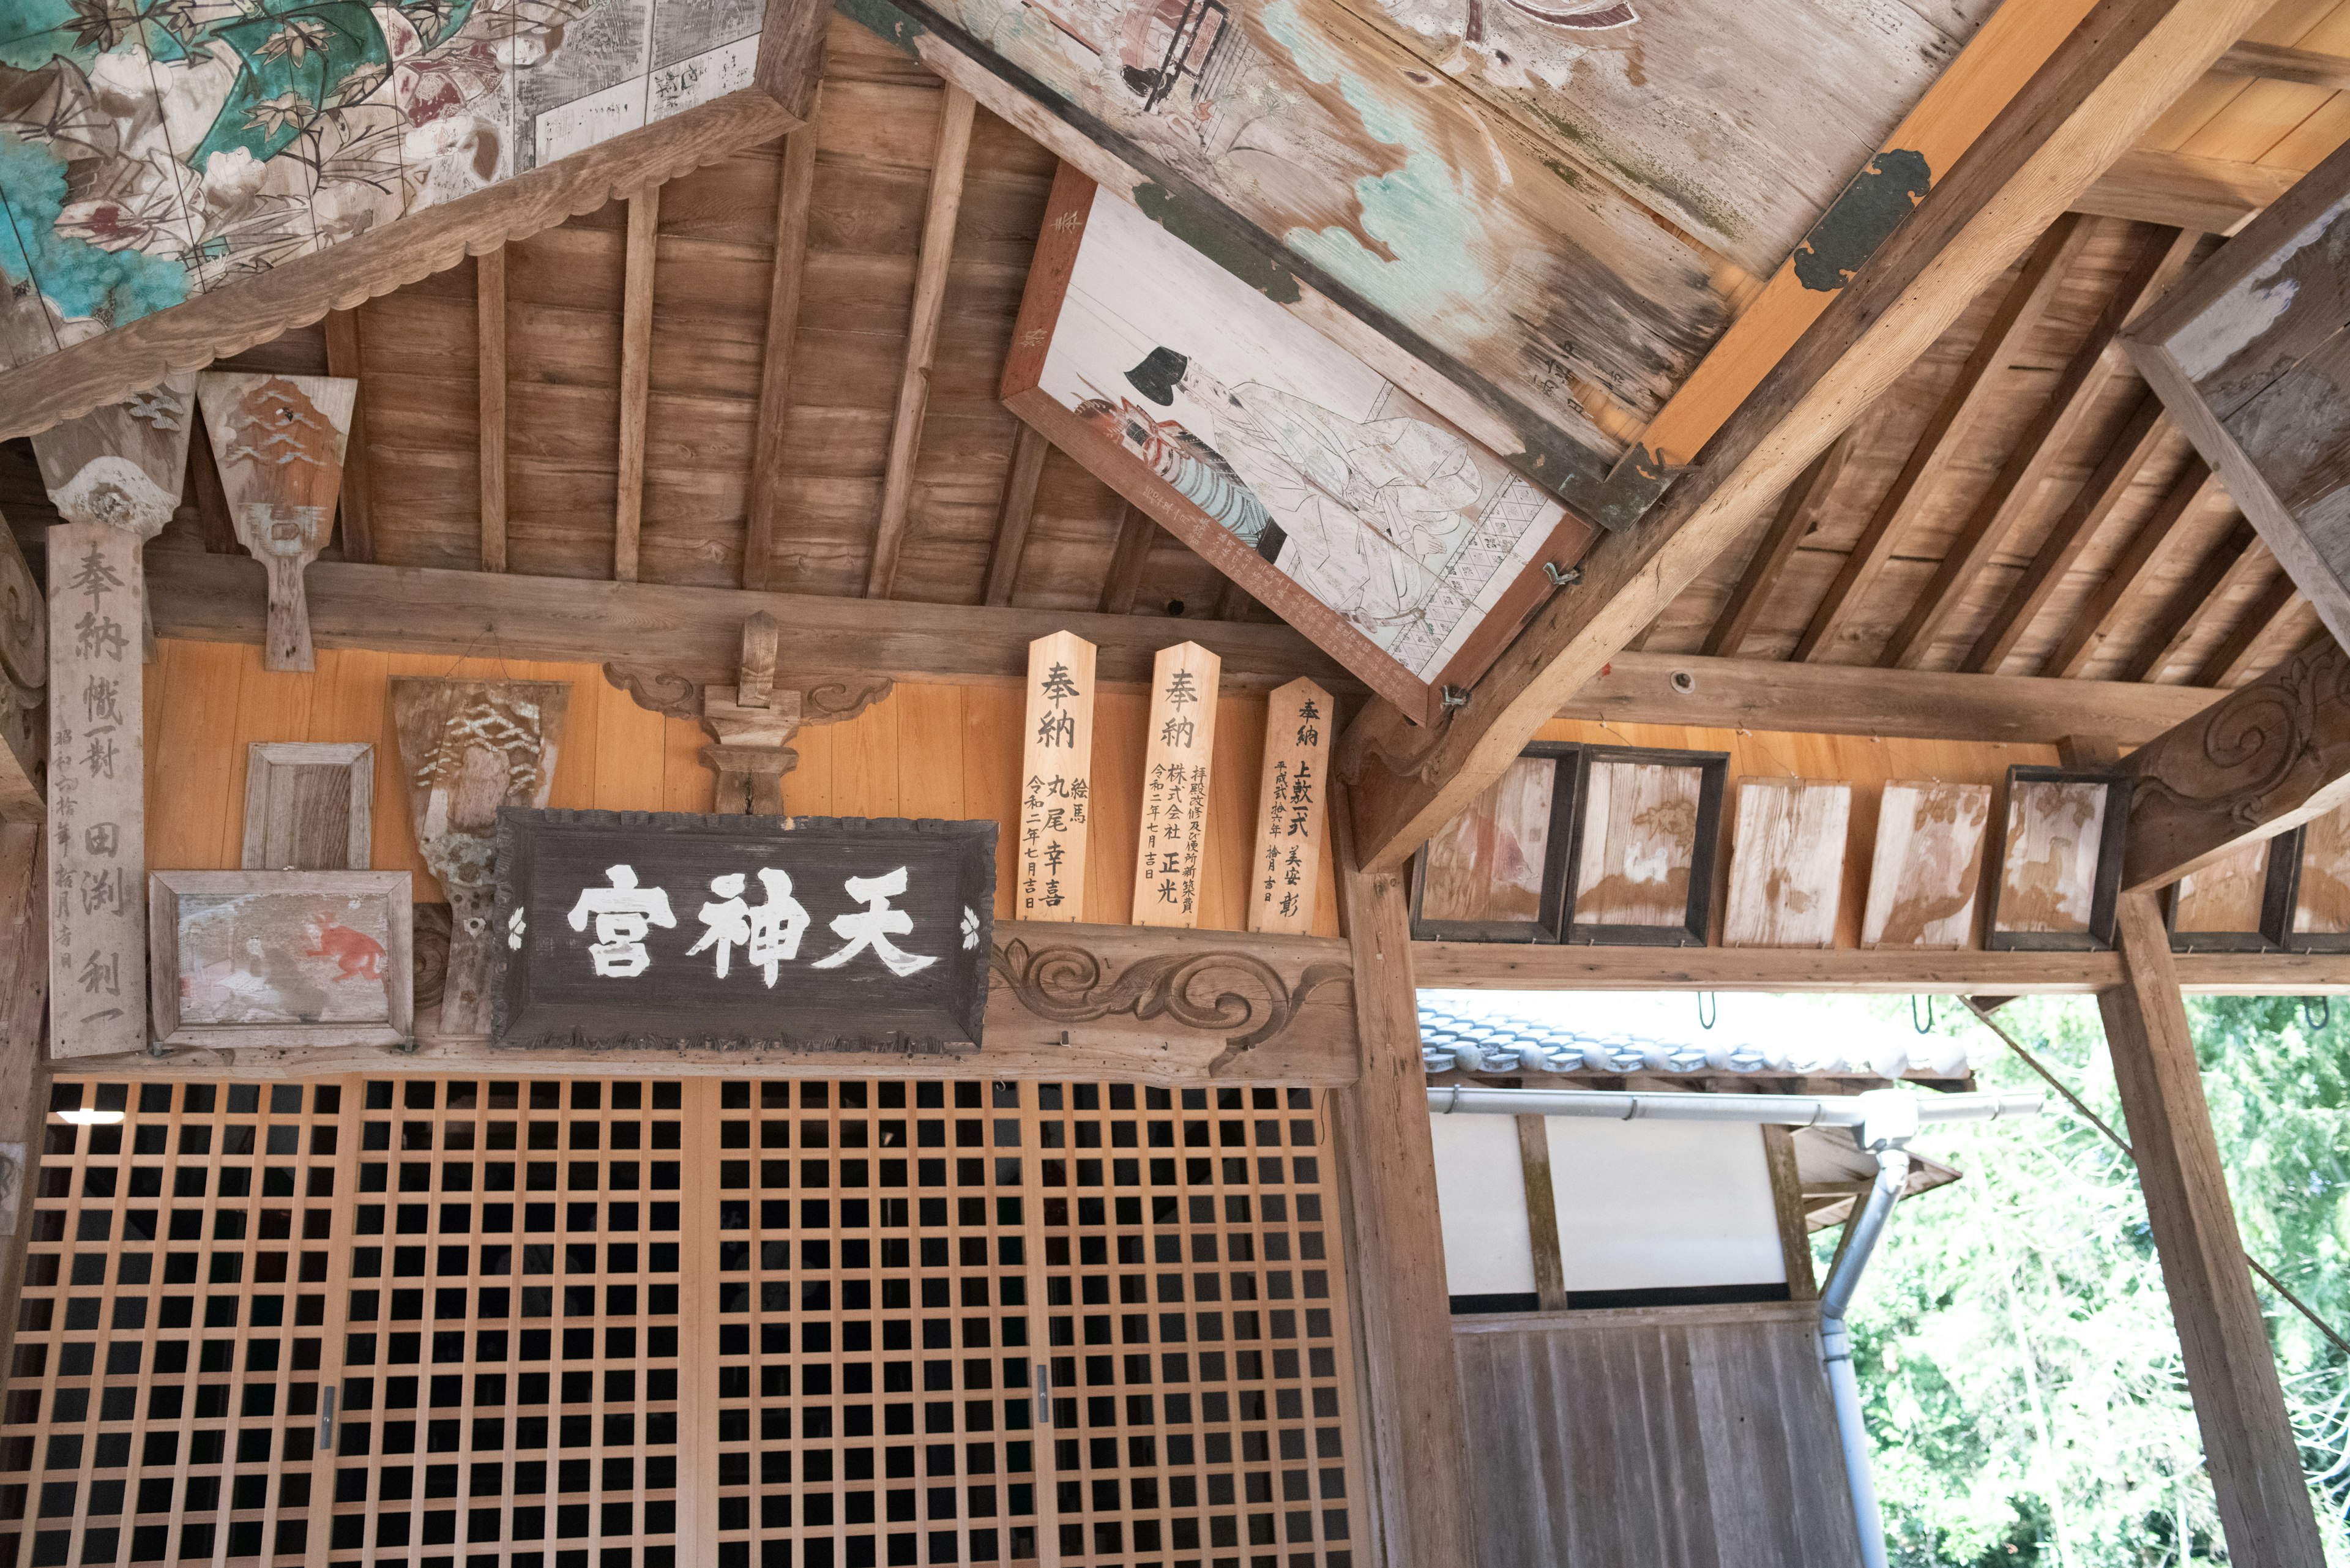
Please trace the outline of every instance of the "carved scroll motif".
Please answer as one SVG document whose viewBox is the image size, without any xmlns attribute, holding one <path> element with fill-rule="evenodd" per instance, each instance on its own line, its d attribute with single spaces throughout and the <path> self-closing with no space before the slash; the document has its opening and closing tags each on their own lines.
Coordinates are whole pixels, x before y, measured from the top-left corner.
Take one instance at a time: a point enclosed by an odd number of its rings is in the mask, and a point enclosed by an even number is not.
<svg viewBox="0 0 2350 1568">
<path fill-rule="evenodd" d="M 2292 654 L 2266 678 L 2214 705 L 2195 720 L 2189 753 L 2183 735 L 2162 750 L 2153 767 L 2141 770 L 2132 804 L 2133 815 L 2150 809 L 2158 801 L 2219 815 L 2249 830 L 2264 820 L 2264 804 L 2304 764 L 2314 763 L 2327 708 L 2350 703 L 2350 656 L 2330 639 Z"/>
<path fill-rule="evenodd" d="M 1165 1017 L 1181 1028 L 1225 1035 L 1229 1053 L 1235 1054 L 1272 1042 L 1286 1031 L 1315 990 L 1333 981 L 1351 983 L 1351 970 L 1344 963 L 1309 963 L 1293 985 L 1275 968 L 1252 954 L 1232 950 L 1163 953 L 1143 958 L 1109 977 L 1100 956 L 1081 946 L 1058 945 L 1033 950 L 1016 939 L 995 948 L 991 968 L 1028 1012 L 1055 1023 L 1078 1023 L 1125 1013 L 1145 1022 Z"/>
</svg>

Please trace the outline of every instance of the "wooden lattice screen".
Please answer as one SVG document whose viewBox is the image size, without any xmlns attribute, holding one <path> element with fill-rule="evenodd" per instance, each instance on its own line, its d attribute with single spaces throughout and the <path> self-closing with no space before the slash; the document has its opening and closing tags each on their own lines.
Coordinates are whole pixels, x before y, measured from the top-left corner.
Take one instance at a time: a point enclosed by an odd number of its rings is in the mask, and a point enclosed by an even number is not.
<svg viewBox="0 0 2350 1568">
<path fill-rule="evenodd" d="M 1310 1091 L 961 1081 L 408 1077 L 259 1084 L 61 1080 L 30 1200 L 35 1208 L 0 1432 L 0 1568 L 186 1562 L 484 1568 L 878 1568 L 878 1564 L 1029 1563 L 1123 1568 L 1350 1568 L 1357 1414 L 1320 1113 Z M 56 1110 L 122 1111 L 119 1125 L 73 1126 Z"/>
</svg>

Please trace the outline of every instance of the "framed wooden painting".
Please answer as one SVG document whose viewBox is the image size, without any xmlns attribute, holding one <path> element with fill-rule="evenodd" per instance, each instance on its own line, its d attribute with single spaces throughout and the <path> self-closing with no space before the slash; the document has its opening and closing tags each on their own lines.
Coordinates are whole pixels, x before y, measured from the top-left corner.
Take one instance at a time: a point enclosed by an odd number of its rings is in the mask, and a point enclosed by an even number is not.
<svg viewBox="0 0 2350 1568">
<path fill-rule="evenodd" d="M 1823 949 L 1833 947 L 1840 909 L 1851 801 L 1849 783 L 1749 776 L 1739 781 L 1731 835 L 1729 877 L 1724 904 L 1722 940 L 1724 946 Z"/>
<path fill-rule="evenodd" d="M 164 1044 L 213 1047 L 398 1045 L 413 1038 L 411 880 L 406 871 L 162 871 L 150 873 L 150 975 L 154 1039 Z"/>
<path fill-rule="evenodd" d="M 2098 950 L 2111 948 L 2121 871 L 2128 784 L 2114 773 L 2018 765 L 2009 770 L 2005 826 L 1987 946 L 1997 950 Z"/>
<path fill-rule="evenodd" d="M 1863 948 L 1904 948 L 1926 950 L 1958 950 L 1969 947 L 1973 940 L 1992 797 L 1991 785 L 1933 781 L 1890 781 L 1883 787 L 1861 935 Z"/>
<path fill-rule="evenodd" d="M 2350 805 L 2309 820 L 2300 831 L 2291 924 L 2284 945 L 2291 950 L 2309 952 L 2350 952 Z"/>
<path fill-rule="evenodd" d="M 1412 923 L 1415 940 L 1559 942 L 1565 897 L 1577 745 L 1536 742 L 1526 748 L 1499 779 L 1422 847 L 1415 863 Z"/>
<path fill-rule="evenodd" d="M 1631 748 L 1583 747 L 1578 757 L 1565 940 L 1594 944 L 1694 946 L 1707 942 L 1720 820 L 1728 753 Z"/>
<path fill-rule="evenodd" d="M 1441 715 L 1441 687 L 1471 685 L 1552 587 L 1542 566 L 1575 563 L 1597 531 L 1461 430 L 1197 251 L 1065 163 L 1053 189 L 1002 386 L 1004 405 L 1407 713 L 1432 722 Z"/>
<path fill-rule="evenodd" d="M 2166 891 L 2166 915 L 2174 952 L 2278 951 L 2284 947 L 2294 909 L 2302 847 L 2302 830 L 2295 828 L 2265 840 L 2242 846 L 2217 861 L 2189 873 Z"/>
</svg>

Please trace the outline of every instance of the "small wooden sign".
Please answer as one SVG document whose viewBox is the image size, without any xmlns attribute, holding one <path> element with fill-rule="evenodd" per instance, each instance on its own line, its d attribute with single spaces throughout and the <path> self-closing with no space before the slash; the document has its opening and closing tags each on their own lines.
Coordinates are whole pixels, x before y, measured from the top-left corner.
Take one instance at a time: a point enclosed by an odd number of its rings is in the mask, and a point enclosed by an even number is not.
<svg viewBox="0 0 2350 1568">
<path fill-rule="evenodd" d="M 1091 767 L 1095 689 L 1095 646 L 1065 630 L 1034 640 L 1029 646 L 1016 909 L 1022 920 L 1082 921 L 1091 815 Z"/>
<path fill-rule="evenodd" d="M 1198 924 L 1200 887 L 1222 659 L 1196 643 L 1187 642 L 1159 651 L 1154 663 L 1132 916 L 1136 925 L 1193 928 Z"/>
<path fill-rule="evenodd" d="M 1328 747 L 1334 723 L 1330 694 L 1310 680 L 1299 679 L 1274 691 L 1269 701 L 1260 791 L 1249 924 L 1251 931 L 1309 932 L 1313 922 L 1325 831 Z"/>
<path fill-rule="evenodd" d="M 1568 851 L 1574 841 L 1574 801 L 1580 746 L 1538 741 L 1528 745 L 1498 779 L 1423 846 L 1415 862 L 1412 931 L 1416 940 L 1560 942 L 1569 880 Z"/>
<path fill-rule="evenodd" d="M 1861 938 L 1863 947 L 1954 950 L 1969 947 L 1972 939 L 1991 803 L 1991 785 L 1933 781 L 1892 781 L 1884 785 Z"/>
<path fill-rule="evenodd" d="M 267 572 L 268 622 L 264 661 L 268 670 L 310 670 L 315 666 L 302 574 L 331 536 L 358 386 L 354 379 L 254 373 L 208 373 L 199 378 L 199 393 L 230 514 L 239 540 Z"/>
<path fill-rule="evenodd" d="M 2108 773 L 2021 766 L 2009 769 L 2006 829 L 1987 946 L 1994 950 L 2092 950 L 2110 948 L 2122 867 L 2122 842 L 2126 828 L 2127 784 Z"/>
<path fill-rule="evenodd" d="M 1773 778 L 1743 778 L 1739 783 L 1722 938 L 1725 946 L 1825 949 L 1834 945 L 1841 896 L 1852 787 L 1847 783 Z"/>
<path fill-rule="evenodd" d="M 2303 834 L 2297 827 L 2269 838 L 2244 844 L 2185 876 L 2170 889 L 2167 913 L 2174 951 L 2266 951 L 2282 949 L 2293 915 Z"/>
<path fill-rule="evenodd" d="M 798 818 L 507 808 L 499 814 L 493 1036 L 497 1044 L 603 1048 L 686 1044 L 933 1054 L 978 1046 L 988 991 L 996 829 L 993 821 Z"/>
<path fill-rule="evenodd" d="M 1574 869 L 1566 940 L 1605 944 L 1692 946 L 1707 941 L 1719 820 L 1728 753 L 1627 748 L 1585 748 L 1579 754 L 1575 838 L 1569 860 Z"/>
<path fill-rule="evenodd" d="M 2350 805 L 2312 818 L 2303 827 L 2298 850 L 2297 876 L 2288 948 L 2297 951 L 2350 951 Z"/>
</svg>

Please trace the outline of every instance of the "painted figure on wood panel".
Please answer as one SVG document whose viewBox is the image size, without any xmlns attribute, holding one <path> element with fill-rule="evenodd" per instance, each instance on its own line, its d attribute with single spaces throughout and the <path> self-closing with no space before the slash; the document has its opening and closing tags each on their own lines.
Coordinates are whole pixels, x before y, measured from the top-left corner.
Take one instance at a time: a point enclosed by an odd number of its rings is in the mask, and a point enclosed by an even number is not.
<svg viewBox="0 0 2350 1568">
<path fill-rule="evenodd" d="M 1311 601 L 1336 613 L 1420 680 L 1433 680 L 1506 588 L 1546 545 L 1565 514 L 1560 504 L 1394 385 L 1117 201 L 1096 192 L 1040 387 L 1269 561 Z"/>
<path fill-rule="evenodd" d="M 16 0 L 0 11 L 0 364 L 18 363 L 331 244 L 748 82 L 760 16 L 754 0 L 688 5 L 706 34 L 678 48 L 659 16 L 683 0 Z M 592 50 L 580 42 L 608 34 L 614 43 Z"/>
<path fill-rule="evenodd" d="M 2064 782 L 2018 784 L 2012 792 L 2007 847 L 1998 924 L 2004 930 L 2069 933 L 2088 931 L 2098 869 L 2100 841 L 2109 791 L 2104 784 Z"/>
<path fill-rule="evenodd" d="M 360 1023 L 383 1021 L 388 1015 L 384 968 L 390 936 L 387 908 L 382 900 L 296 893 L 255 893 L 223 898 L 187 897 L 179 903 L 180 1013 L 182 1023 L 197 1025 Z"/>
</svg>

